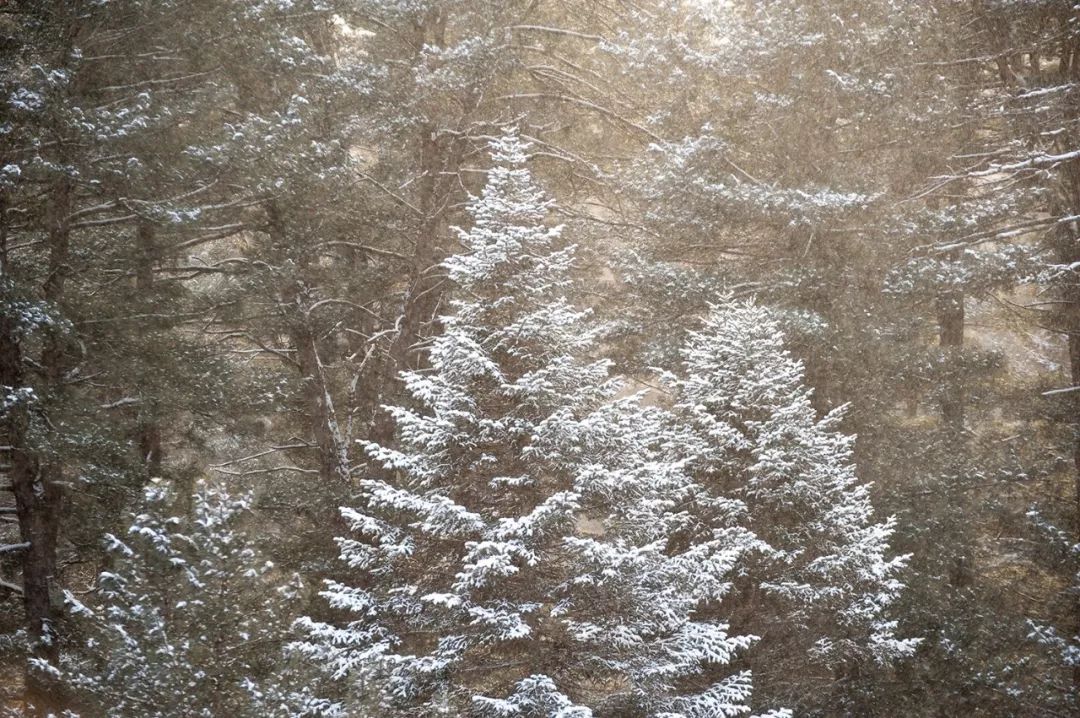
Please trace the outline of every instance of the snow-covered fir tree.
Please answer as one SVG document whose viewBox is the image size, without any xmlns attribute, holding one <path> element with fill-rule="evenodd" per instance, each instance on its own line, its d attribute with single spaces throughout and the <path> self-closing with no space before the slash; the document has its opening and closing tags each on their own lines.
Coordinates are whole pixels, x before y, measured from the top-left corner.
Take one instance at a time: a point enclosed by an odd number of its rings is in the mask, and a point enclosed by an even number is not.
<svg viewBox="0 0 1080 718">
<path fill-rule="evenodd" d="M 283 607 L 292 602 L 301 586 L 297 581 L 275 585 L 272 563 L 259 558 L 242 526 L 250 514 L 251 496 L 231 496 L 221 490 L 203 487 L 190 498 L 190 513 L 177 510 L 185 505 L 163 482 L 148 487 L 142 505 L 125 536 L 106 536 L 111 567 L 100 574 L 91 599 L 67 591 L 65 604 L 83 645 L 66 645 L 58 665 L 36 660 L 35 669 L 48 674 L 70 708 L 66 716 L 125 718 L 179 718 L 337 716 L 328 703 L 307 697 L 302 688 L 290 689 L 297 672 L 284 661 L 281 644 L 289 634 L 289 618 Z"/>
<path fill-rule="evenodd" d="M 875 521 L 867 485 L 858 481 L 852 457 L 854 437 L 839 431 L 843 408 L 819 418 L 811 403 L 811 390 L 805 385 L 803 364 L 783 349 L 784 336 L 776 313 L 761 305 L 726 298 L 712 308 L 699 331 L 691 332 L 683 350 L 685 373 L 681 379 L 668 374 L 676 395 L 674 410 L 689 433 L 689 452 L 695 456 L 689 470 L 702 486 L 745 505 L 744 522 L 760 543 L 736 583 L 738 596 L 731 599 L 733 626 L 764 636 L 749 662 L 770 677 L 770 689 L 781 683 L 790 687 L 782 696 L 796 706 L 810 697 L 797 694 L 820 666 L 826 680 L 869 665 L 887 665 L 914 652 L 919 639 L 899 638 L 888 610 L 904 587 L 898 577 L 908 557 L 888 555 L 895 520 Z"/>
<path fill-rule="evenodd" d="M 621 384 L 609 376 L 609 362 L 591 359 L 598 331 L 566 298 L 575 248 L 561 240 L 562 228 L 546 224 L 550 206 L 526 166 L 529 146 L 511 129 L 492 143 L 493 164 L 483 193 L 470 201 L 471 230 L 457 230 L 465 251 L 443 262 L 456 288 L 444 333 L 431 345 L 431 371 L 407 372 L 403 378 L 417 408 L 388 407 L 397 424 L 396 446 L 366 445 L 367 451 L 384 470 L 379 478 L 365 479 L 359 507 L 341 509 L 354 534 L 340 540 L 343 561 L 359 572 L 355 584 L 329 582 L 323 594 L 341 615 L 340 622 L 300 621 L 309 637 L 293 647 L 349 686 L 345 692 L 378 716 L 466 715 L 493 718 L 620 716 L 744 716 L 751 690 L 749 673 L 724 668 L 753 638 L 729 634 L 727 623 L 705 617 L 729 589 L 729 575 L 752 541 L 744 532 L 717 530 L 711 540 L 692 543 L 674 541 L 683 517 L 673 508 L 691 487 L 681 461 L 669 459 L 674 440 L 666 413 L 615 396 Z"/>
</svg>

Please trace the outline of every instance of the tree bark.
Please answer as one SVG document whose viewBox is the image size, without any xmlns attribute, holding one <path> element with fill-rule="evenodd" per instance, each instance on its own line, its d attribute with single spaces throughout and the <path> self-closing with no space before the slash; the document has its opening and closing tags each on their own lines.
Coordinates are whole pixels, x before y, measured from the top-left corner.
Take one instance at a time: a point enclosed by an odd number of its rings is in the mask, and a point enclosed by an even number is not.
<svg viewBox="0 0 1080 718">
<path fill-rule="evenodd" d="M 1057 326 L 1066 335 L 1072 386 L 1080 386 L 1080 284 L 1072 282 L 1062 286 L 1060 298 L 1063 302 L 1057 312 Z M 1080 396 L 1073 393 L 1068 395 L 1071 405 L 1072 425 L 1072 456 L 1074 468 L 1073 479 L 1074 490 L 1073 505 L 1073 533 L 1080 544 Z M 1057 262 L 1068 265 L 1080 261 L 1080 241 L 1074 228 L 1066 225 L 1057 234 Z M 1074 167 L 1075 163 L 1070 163 L 1069 183 L 1076 199 L 1080 200 L 1080 168 Z M 1073 598 L 1073 635 L 1080 635 L 1080 595 Z M 1072 681 L 1075 689 L 1080 692 L 1080 665 L 1072 669 Z M 1080 207 L 1080 201 L 1073 206 Z"/>
<path fill-rule="evenodd" d="M 964 295 L 962 291 L 950 291 L 937 296 L 937 306 L 939 330 L 939 346 L 946 352 L 948 360 L 958 359 L 958 354 L 964 343 L 964 328 L 965 320 Z M 948 427 L 956 432 L 963 429 L 966 395 L 963 378 L 950 370 L 943 380 L 940 401 L 943 419 Z"/>
<path fill-rule="evenodd" d="M 136 237 L 137 251 L 136 288 L 140 301 L 149 301 L 154 290 L 154 265 L 157 260 L 156 238 L 153 225 L 143 219 L 137 223 Z M 151 476 L 160 476 L 163 456 L 160 426 L 151 418 L 140 419 L 137 440 L 141 458 Z M 143 410 L 154 411 L 144 407 Z"/>
<path fill-rule="evenodd" d="M 346 481 L 350 474 L 347 448 L 342 437 L 325 370 L 318 353 L 317 338 L 310 328 L 310 318 L 306 310 L 303 284 L 300 275 L 286 280 L 279 299 L 286 316 L 287 331 L 291 345 L 296 353 L 296 361 L 303 386 L 303 404 L 318 452 L 320 479 Z M 277 202 L 271 200 L 266 203 L 269 230 L 274 252 L 279 254 L 287 252 L 288 232 L 284 214 Z M 302 261 L 296 271 L 303 271 Z"/>
<path fill-rule="evenodd" d="M 1072 303 L 1072 320 L 1069 324 L 1068 344 L 1072 385 L 1080 387 L 1080 316 L 1080 296 L 1075 296 Z M 1073 422 L 1074 504 L 1074 535 L 1076 542 L 1080 545 L 1080 420 Z M 1080 636 L 1080 594 L 1073 597 L 1073 635 Z M 1080 665 L 1075 665 L 1072 671 L 1073 689 L 1080 695 Z M 1073 412 L 1074 417 L 1080 417 L 1080 406 L 1075 406 Z M 1080 403 L 1074 399 L 1074 405 Z"/>
<path fill-rule="evenodd" d="M 12 449 L 11 479 L 21 539 L 30 546 L 22 555 L 23 594 L 25 615 L 35 657 L 51 662 L 58 659 L 58 642 L 56 632 L 57 607 L 55 603 L 56 551 L 63 497 L 61 488 L 62 466 L 57 460 L 41 456 L 31 436 L 31 415 L 28 407 L 24 404 L 9 417 L 8 428 Z M 70 230 L 67 219 L 71 210 L 71 183 L 66 177 L 54 183 L 45 214 L 48 253 L 48 272 L 43 287 L 43 297 L 50 307 L 59 307 L 64 299 L 70 259 Z M 50 402 L 61 391 L 65 369 L 65 340 L 62 329 L 50 326 L 42 355 L 41 363 Z M 26 703 L 42 716 L 55 709 L 55 691 L 42 672 L 27 668 L 25 688 Z M 21 355 L 16 341 L 4 363 L 5 371 L 14 375 L 4 384 L 20 386 L 22 382 Z"/>
<path fill-rule="evenodd" d="M 418 184 L 416 204 L 421 216 L 414 243 L 408 288 L 404 300 L 396 334 L 388 352 L 384 386 L 377 399 L 379 405 L 401 392 L 400 371 L 423 367 L 423 354 L 416 351 L 416 344 L 423 336 L 425 326 L 432 321 L 440 300 L 439 279 L 433 271 L 438 250 L 438 235 L 445 204 L 440 189 L 439 176 L 447 167 L 447 151 L 437 133 L 435 122 L 426 122 L 421 127 L 418 135 L 420 158 L 421 178 Z M 416 26 L 411 41 L 415 51 L 420 52 L 427 43 L 443 46 L 445 39 L 445 17 L 433 10 Z M 394 423 L 385 412 L 376 411 L 370 436 L 374 442 L 385 445 L 393 439 Z"/>
<path fill-rule="evenodd" d="M 150 303 L 154 290 L 154 266 L 158 259 L 158 252 L 154 227 L 150 222 L 140 219 L 137 224 L 136 233 L 136 289 L 139 301 Z M 139 410 L 147 412 L 151 415 L 140 419 L 137 434 L 137 442 L 142 460 L 150 476 L 159 476 L 161 472 L 163 456 L 161 427 L 153 417 L 154 408 L 145 405 Z"/>
</svg>

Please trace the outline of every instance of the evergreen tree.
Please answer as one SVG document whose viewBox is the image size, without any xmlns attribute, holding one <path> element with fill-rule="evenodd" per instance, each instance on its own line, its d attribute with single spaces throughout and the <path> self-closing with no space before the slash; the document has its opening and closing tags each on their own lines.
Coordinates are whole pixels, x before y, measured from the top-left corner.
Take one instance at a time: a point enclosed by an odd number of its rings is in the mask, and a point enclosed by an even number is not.
<svg viewBox="0 0 1080 718">
<path fill-rule="evenodd" d="M 53 674 L 53 683 L 77 715 L 142 718 L 178 716 L 270 716 L 333 715 L 328 705 L 288 688 L 296 673 L 284 662 L 280 644 L 288 634 L 288 613 L 282 608 L 295 599 L 296 583 L 275 587 L 275 567 L 256 553 L 243 525 L 250 519 L 251 496 L 231 496 L 220 490 L 201 487 L 190 499 L 191 515 L 176 514 L 179 497 L 160 483 L 150 485 L 125 537 L 105 536 L 112 567 L 98 576 L 94 600 L 84 603 L 67 591 L 67 604 L 79 641 L 69 640 L 57 665 L 35 660 L 36 669 Z"/>
<path fill-rule="evenodd" d="M 0 9 L 0 663 L 0 711 L 37 714 L 345 714 L 614 715 L 745 713 L 751 704 L 789 705 L 811 715 L 1067 715 L 1078 709 L 1080 490 L 1080 153 L 1077 149 L 1080 8 L 1061 0 L 725 0 L 502 0 L 9 0 Z M 289 613 L 313 615 L 303 650 L 351 674 L 331 701 L 311 702 L 273 650 Z M 490 191 L 478 200 L 487 144 L 508 124 L 529 144 L 529 170 L 559 202 L 513 190 L 524 169 L 508 145 Z M 641 381 L 680 362 L 680 332 L 706 317 L 669 389 L 635 397 L 595 359 L 602 353 Z M 251 512 L 192 489 L 206 468 L 231 480 L 259 476 Z M 321 599 L 314 590 L 334 562 L 333 534 L 358 529 L 341 547 L 356 572 Z M 170 561 L 243 573 L 209 596 Z M 192 648 L 197 622 L 221 622 L 227 656 Z M 305 576 L 291 603 L 271 592 L 282 569 Z M 252 645 L 233 609 L 274 619 Z M 254 534 L 273 536 L 257 555 L 220 547 Z M 219 502 L 232 529 L 207 530 L 198 522 Z M 133 506 L 138 532 L 102 552 L 102 534 L 123 534 Z M 888 548 L 912 555 L 902 593 Z M 140 499 L 147 484 L 174 486 L 173 500 Z M 87 603 L 74 617 L 63 611 L 64 588 Z M 357 617 L 355 591 L 359 585 L 376 607 Z M 723 300 L 726 294 L 758 297 L 770 310 Z M 585 305 L 612 321 L 597 326 L 576 307 Z M 866 496 L 897 524 L 871 518 Z M 699 634 L 723 647 L 703 658 Z M 109 681 L 133 686 L 128 704 Z"/>
<path fill-rule="evenodd" d="M 200 128 L 197 98 L 205 78 L 175 46 L 174 5 L 126 0 L 119 2 L 21 2 L 5 9 L 0 27 L 0 92 L 5 110 L 0 135 L 0 166 L 4 166 L 0 205 L 0 385 L 20 399 L 0 411 L 0 469 L 14 502 L 0 509 L 17 517 L 17 534 L 3 533 L 4 561 L 3 595 L 22 595 L 26 644 L 39 659 L 54 660 L 60 643 L 57 598 L 71 576 L 65 567 L 95 562 L 101 532 L 109 528 L 149 476 L 161 474 L 166 443 L 222 410 L 224 367 L 184 323 L 207 316 L 211 294 L 196 296 L 167 269 L 170 238 L 190 228 L 181 199 L 203 189 L 179 155 L 185 141 Z M 52 689 L 28 676 L 26 698 L 45 711 Z M 8 321 L 17 307 L 36 308 L 26 320 Z M 174 436 L 162 438 L 165 423 L 172 425 Z"/>
<path fill-rule="evenodd" d="M 989 98 L 970 59 L 1000 52 L 968 46 L 969 33 L 984 37 L 968 5 L 828 0 L 800 3 L 764 0 L 724 3 L 713 24 L 674 23 L 672 51 L 645 72 L 673 75 L 677 111 L 655 114 L 658 140 L 625 172 L 643 225 L 632 254 L 618 265 L 628 290 L 610 309 L 624 322 L 628 360 L 671 366 L 670 326 L 697 321 L 718 289 L 755 295 L 780 311 L 790 350 L 803 361 L 815 408 L 823 413 L 847 404 L 843 429 L 858 436 L 853 457 L 881 507 L 900 518 L 895 544 L 913 555 L 910 588 L 902 597 L 905 632 L 926 637 L 920 671 L 904 671 L 890 700 L 908 700 L 909 711 L 956 699 L 946 710 L 965 713 L 989 704 L 1006 713 L 1023 709 L 1009 683 L 996 675 L 1023 641 L 1019 611 L 1000 600 L 1000 584 L 986 579 L 985 562 L 1006 559 L 1004 543 L 986 552 L 980 542 L 987 532 L 1017 531 L 1023 507 L 1006 526 L 1002 510 L 1020 467 L 1007 438 L 1023 414 L 998 344 L 972 326 L 1006 324 L 1001 298 L 1031 266 L 1031 251 L 1008 237 L 1019 227 L 1010 217 L 1028 205 L 1032 189 L 1015 182 L 1002 197 L 990 196 L 991 176 L 965 177 L 963 167 L 983 166 L 1000 151 L 981 144 L 990 134 L 964 105 L 973 96 Z M 883 683 L 853 674 L 843 690 L 847 710 L 868 714 L 883 703 Z M 989 241 L 1004 224 L 1003 242 Z"/>
<path fill-rule="evenodd" d="M 853 437 L 838 431 L 842 409 L 819 418 L 811 403 L 811 390 L 804 383 L 804 365 L 782 348 L 785 340 L 775 313 L 759 304 L 728 299 L 713 307 L 700 330 L 691 333 L 683 351 L 686 378 L 673 380 L 676 413 L 696 439 L 690 469 L 698 483 L 743 504 L 743 520 L 761 544 L 736 581 L 737 590 L 728 604 L 737 627 L 764 637 L 751 654 L 751 663 L 763 680 L 760 690 L 771 699 L 804 706 L 827 702 L 818 692 L 835 677 L 877 664 L 886 665 L 911 656 L 920 640 L 899 638 L 888 611 L 903 587 L 898 577 L 908 557 L 887 557 L 895 521 L 875 522 L 867 485 L 858 481 L 852 458 Z"/>
<path fill-rule="evenodd" d="M 992 201 L 1020 206 L 1016 219 L 968 239 L 967 244 L 1021 244 L 1037 251 L 1038 270 L 1030 277 L 1040 300 L 1016 302 L 1032 334 L 1044 339 L 1054 371 L 1019 395 L 1033 420 L 1025 435 L 1039 451 L 1018 478 L 1035 480 L 1023 498 L 1029 501 L 1028 557 L 1035 559 L 1030 582 L 1048 583 L 1051 590 L 1025 602 L 1030 635 L 1044 651 L 1026 651 L 1018 668 L 1031 674 L 1024 695 L 1049 715 L 1077 711 L 1080 706 L 1080 457 L 1080 392 L 1080 280 L 1080 228 L 1076 221 L 1080 204 L 1080 136 L 1076 131 L 1080 28 L 1080 9 L 1075 4 L 1018 2 L 1014 0 L 974 7 L 970 17 L 960 18 L 979 30 L 969 35 L 972 46 L 993 59 L 978 67 L 981 92 L 965 105 L 973 120 L 996 131 L 983 134 L 988 160 L 962 174 L 981 184 Z M 1060 341 L 1062 353 L 1051 353 Z"/>
<path fill-rule="evenodd" d="M 550 207 L 525 167 L 527 146 L 511 130 L 492 143 L 494 164 L 482 195 L 471 200 L 472 229 L 458 231 L 466 252 L 449 258 L 444 265 L 456 287 L 452 309 L 431 349 L 432 371 L 405 373 L 404 381 L 419 408 L 390 407 L 398 429 L 397 447 L 368 444 L 367 449 L 386 470 L 382 478 L 364 480 L 361 509 L 342 509 L 357 538 L 341 539 L 342 559 L 362 573 L 359 586 L 330 582 L 323 595 L 349 619 L 344 625 L 301 621 L 311 637 L 295 648 L 355 687 L 381 715 L 574 716 L 701 716 L 742 714 L 751 691 L 748 672 L 723 676 L 723 668 L 752 638 L 730 635 L 724 622 L 696 616 L 699 608 L 716 602 L 728 591 L 728 575 L 749 543 L 743 535 L 720 532 L 714 539 L 689 546 L 670 541 L 681 518 L 669 509 L 688 484 L 680 462 L 669 460 L 662 412 L 642 408 L 634 398 L 615 400 L 620 383 L 608 376 L 608 361 L 586 359 L 595 348 L 596 329 L 565 298 L 575 247 L 560 243 L 561 228 L 544 224 Z"/>
</svg>

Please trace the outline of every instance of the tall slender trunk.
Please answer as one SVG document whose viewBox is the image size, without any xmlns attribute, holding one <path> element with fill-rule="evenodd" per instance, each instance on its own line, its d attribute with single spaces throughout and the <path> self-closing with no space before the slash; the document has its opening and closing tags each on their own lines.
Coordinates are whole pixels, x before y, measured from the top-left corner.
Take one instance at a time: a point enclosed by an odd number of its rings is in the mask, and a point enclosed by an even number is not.
<svg viewBox="0 0 1080 718">
<path fill-rule="evenodd" d="M 424 334 L 424 329 L 433 319 L 440 301 L 439 279 L 433 270 L 438 252 L 439 235 L 445 204 L 439 181 L 441 173 L 449 170 L 447 151 L 443 141 L 438 136 L 436 122 L 426 122 L 420 127 L 418 137 L 421 177 L 417 185 L 416 205 L 421 215 L 414 242 L 409 281 L 395 337 L 389 349 L 389 359 L 383 385 L 375 402 L 382 404 L 401 391 L 399 372 L 423 366 L 423 355 L 416 346 Z M 432 11 L 414 29 L 410 43 L 419 54 L 428 43 L 441 47 L 445 41 L 446 19 L 437 11 Z M 394 424 L 384 412 L 376 412 L 370 434 L 372 440 L 381 444 L 388 444 L 393 438 Z"/>
<path fill-rule="evenodd" d="M 1072 386 L 1080 386 L 1080 287 L 1074 285 L 1071 289 L 1072 296 L 1069 307 L 1070 316 L 1066 325 L 1068 329 L 1068 348 Z M 1074 398 L 1073 416 L 1076 417 L 1073 424 L 1073 440 L 1072 453 L 1074 468 L 1073 482 L 1074 486 L 1073 531 L 1076 543 L 1080 546 L 1080 401 Z M 1073 597 L 1073 635 L 1080 636 L 1080 594 Z M 1080 695 L 1080 665 L 1074 665 L 1072 672 L 1073 689 Z M 1080 261 L 1080 252 L 1078 252 L 1074 261 Z"/>
<path fill-rule="evenodd" d="M 320 478 L 344 481 L 348 479 L 350 473 L 347 449 L 339 425 L 324 367 L 319 356 L 317 338 L 310 326 L 310 318 L 306 312 L 304 291 L 301 276 L 287 280 L 278 299 L 287 315 L 286 322 L 290 343 L 296 353 L 296 362 L 303 385 L 303 404 L 318 452 Z M 269 200 L 265 206 L 268 217 L 268 227 L 275 253 L 283 255 L 288 251 L 288 236 L 287 223 L 283 212 L 277 201 Z M 297 271 L 302 272 L 304 263 L 299 263 Z"/>
<path fill-rule="evenodd" d="M 939 403 L 950 454 L 955 459 L 961 456 L 965 447 L 965 439 L 963 434 L 966 396 L 965 377 L 963 371 L 958 371 L 964 340 L 965 317 L 964 294 L 962 290 L 953 289 L 939 294 L 936 299 L 936 303 L 939 337 L 939 346 L 942 350 L 944 375 L 939 386 Z M 952 557 L 952 564 L 949 568 L 949 584 L 959 590 L 973 581 L 972 568 L 973 560 L 969 550 L 962 546 Z M 946 488 L 947 500 L 955 506 L 962 507 L 968 498 L 951 483 Z M 950 259 L 958 258 L 953 254 Z"/>
<path fill-rule="evenodd" d="M 946 352 L 948 360 L 956 359 L 955 355 L 963 348 L 965 318 L 964 293 L 958 290 L 942 293 L 937 298 L 937 307 L 939 331 L 939 346 Z M 949 371 L 943 381 L 940 404 L 943 418 L 946 424 L 952 431 L 957 432 L 963 429 L 966 395 L 963 377 Z"/>
<path fill-rule="evenodd" d="M 421 166 L 423 175 L 418 188 L 418 207 L 423 215 L 415 240 L 409 283 L 395 337 L 390 347 L 388 369 L 378 401 L 381 405 L 400 391 L 399 372 L 423 366 L 423 356 L 418 350 L 417 344 L 424 335 L 424 329 L 433 319 L 440 300 L 439 279 L 433 270 L 436 260 L 442 211 L 438 198 L 438 177 L 443 165 L 443 149 L 436 135 L 434 126 L 429 124 L 421 130 Z M 384 412 L 376 412 L 370 437 L 377 443 L 386 444 L 393 438 L 394 424 Z"/>
<path fill-rule="evenodd" d="M 5 419 L 11 458 L 10 477 L 21 541 L 29 546 L 21 554 L 22 587 L 25 622 L 34 657 L 55 664 L 60 650 L 57 631 L 57 546 L 63 500 L 62 488 L 63 464 L 41 449 L 48 444 L 46 407 L 54 405 L 62 398 L 66 368 L 67 339 L 65 330 L 54 323 L 46 329 L 39 363 L 41 380 L 33 396 L 19 402 Z M 69 222 L 73 204 L 73 180 L 62 170 L 46 189 L 46 200 L 41 218 L 48 260 L 40 295 L 52 313 L 64 305 L 71 258 L 71 230 Z M 49 11 L 59 41 L 54 46 L 56 66 L 68 67 L 80 33 L 85 29 L 84 7 L 61 3 Z M 58 715 L 61 703 L 58 691 L 47 673 L 31 667 L 28 661 L 24 682 L 24 699 L 28 716 Z M 21 387 L 25 385 L 23 349 L 20 343 L 22 328 L 8 324 L 0 329 L 2 384 Z M 48 117 L 46 129 L 56 139 L 56 166 L 63 168 L 69 164 L 66 128 L 59 118 Z M 68 87 L 69 100 L 80 95 L 81 77 L 75 74 Z"/>
<path fill-rule="evenodd" d="M 57 608 L 55 600 L 56 551 L 63 497 L 61 488 L 62 466 L 56 459 L 41 456 L 30 434 L 31 413 L 25 407 L 9 416 L 8 429 L 13 449 L 11 477 L 21 538 L 30 547 L 22 553 L 23 596 L 26 619 L 35 657 L 54 663 L 59 655 L 56 628 Z M 70 229 L 67 218 L 71 211 L 71 182 L 64 177 L 54 184 L 45 214 L 48 253 L 48 273 L 43 286 L 43 298 L 52 307 L 60 306 L 64 299 L 70 259 Z M 41 363 L 49 400 L 54 402 L 62 390 L 65 367 L 65 339 L 61 330 L 52 328 L 46 338 Z M 54 706 L 55 691 L 41 671 L 27 670 L 25 690 L 27 703 L 45 716 Z M 17 345 L 5 363 L 20 360 Z M 21 367 L 15 366 L 15 380 L 21 379 Z"/>
<path fill-rule="evenodd" d="M 154 266 L 158 259 L 157 243 L 153 225 L 145 220 L 139 220 L 136 230 L 136 288 L 139 301 L 150 303 L 154 290 Z M 151 476 L 160 475 L 163 457 L 161 427 L 153 416 L 154 408 L 144 404 L 141 409 L 150 415 L 140 418 L 137 433 L 137 442 L 141 458 Z"/>
<path fill-rule="evenodd" d="M 1066 336 L 1072 386 L 1080 386 L 1080 284 L 1072 282 L 1062 285 L 1060 298 L 1062 302 L 1057 311 L 1057 326 Z M 1072 408 L 1072 445 L 1071 450 L 1074 468 L 1073 479 L 1074 494 L 1072 511 L 1073 515 L 1073 531 L 1076 541 L 1080 545 L 1080 395 L 1073 393 L 1068 395 Z M 1080 233 L 1077 228 L 1066 225 L 1057 234 L 1057 261 L 1062 264 L 1071 264 L 1080 261 Z M 1080 594 L 1073 599 L 1073 635 L 1080 635 Z M 1074 666 L 1072 672 L 1073 688 L 1080 692 L 1080 666 Z M 1072 171 L 1077 181 L 1076 189 L 1080 189 L 1080 167 Z M 1080 199 L 1079 191 L 1076 199 Z M 1075 206 L 1080 207 L 1080 201 Z"/>
<path fill-rule="evenodd" d="M 1080 283 L 1066 279 L 1060 289 L 1062 304 L 1058 305 L 1057 319 L 1061 330 L 1066 333 L 1072 386 L 1080 386 Z M 1072 455 L 1074 467 L 1073 481 L 1074 487 L 1073 521 L 1073 532 L 1076 542 L 1080 545 L 1080 395 L 1073 393 L 1068 396 L 1072 402 Z M 1080 207 L 1080 163 L 1074 160 L 1063 165 L 1061 191 L 1065 206 L 1051 207 L 1051 211 L 1060 210 L 1059 214 L 1075 216 Z M 1056 257 L 1059 263 L 1068 266 L 1080 261 L 1080 226 L 1075 221 L 1060 225 L 1054 237 Z M 1080 593 L 1074 593 L 1072 611 L 1072 635 L 1080 637 Z M 1072 681 L 1074 690 L 1080 695 L 1080 664 L 1072 668 Z M 1070 106 L 1066 111 L 1066 119 L 1074 122 L 1076 110 Z M 1075 581 L 1075 567 L 1070 567 L 1071 578 Z"/>
</svg>

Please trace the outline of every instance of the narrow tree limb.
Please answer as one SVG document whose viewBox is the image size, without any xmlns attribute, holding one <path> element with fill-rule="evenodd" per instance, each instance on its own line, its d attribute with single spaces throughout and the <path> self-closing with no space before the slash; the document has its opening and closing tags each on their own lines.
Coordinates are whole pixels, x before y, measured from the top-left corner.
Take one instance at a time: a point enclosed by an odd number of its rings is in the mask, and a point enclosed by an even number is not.
<svg viewBox="0 0 1080 718">
<path fill-rule="evenodd" d="M 14 544 L 0 545 L 0 555 L 10 553 L 21 551 L 28 549 L 31 545 L 29 541 Z"/>
</svg>

